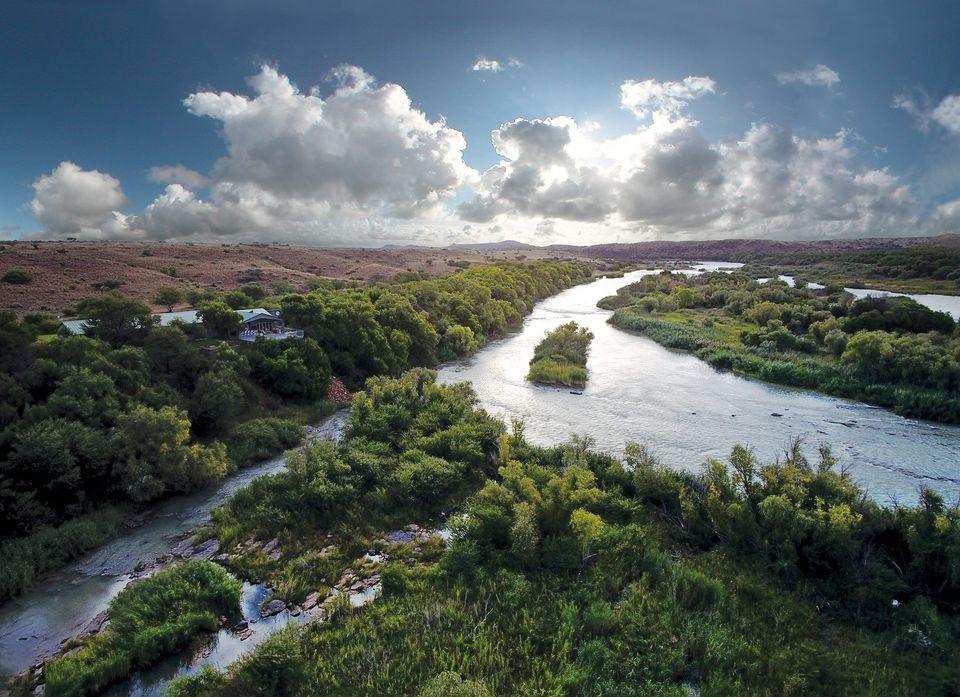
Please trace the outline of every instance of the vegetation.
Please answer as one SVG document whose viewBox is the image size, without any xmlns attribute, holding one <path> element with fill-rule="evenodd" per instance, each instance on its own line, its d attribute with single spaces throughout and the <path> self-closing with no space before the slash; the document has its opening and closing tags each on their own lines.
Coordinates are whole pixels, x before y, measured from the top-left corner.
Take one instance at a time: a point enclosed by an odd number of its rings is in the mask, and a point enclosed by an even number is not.
<svg viewBox="0 0 960 697">
<path fill-rule="evenodd" d="M 26 538 L 9 580 L 0 582 L 0 599 L 24 589 L 37 574 L 66 560 L 61 550 L 74 543 L 78 552 L 103 540 L 103 526 L 88 534 L 63 524 L 112 503 L 142 504 L 172 493 L 194 490 L 215 483 L 233 469 L 279 453 L 299 443 L 303 433 L 286 419 L 303 420 L 330 413 L 334 405 L 323 400 L 334 370 L 355 387 L 371 375 L 396 375 L 413 366 L 427 366 L 476 351 L 484 342 L 517 326 L 535 301 L 591 276 L 588 264 L 536 263 L 527 265 L 510 264 L 473 268 L 446 278 L 355 288 L 337 288 L 323 283 L 310 293 L 277 299 L 289 324 L 306 329 L 306 339 L 294 341 L 218 342 L 211 346 L 206 334 L 227 339 L 239 326 L 238 315 L 226 302 L 204 293 L 195 296 L 204 324 L 159 326 L 148 305 L 114 291 L 81 303 L 76 310 L 89 321 L 85 336 L 49 335 L 53 318 L 0 312 L 0 543 Z M 265 298 L 266 290 L 253 282 L 242 287 L 246 306 Z M 50 552 L 29 541 L 34 532 Z"/>
<path fill-rule="evenodd" d="M 12 269 L 5 272 L 0 278 L 0 282 L 17 285 L 22 285 L 30 283 L 33 280 L 29 273 L 19 269 Z"/>
<path fill-rule="evenodd" d="M 90 550 L 98 547 L 114 537 L 119 532 L 122 522 L 122 513 L 117 507 L 106 507 L 70 520 L 57 527 L 39 527 L 26 536 L 0 542 L 0 557 L 5 561 L 0 567 L 0 598 L 15 596 L 31 586 L 39 575 L 61 567 Z"/>
<path fill-rule="evenodd" d="M 886 407 L 903 415 L 960 424 L 960 335 L 952 318 L 903 297 L 869 297 L 858 300 L 835 286 L 816 291 L 775 280 L 761 284 L 742 274 L 709 273 L 698 276 L 667 273 L 643 278 L 601 301 L 601 306 L 616 310 L 610 321 L 617 327 L 640 332 L 667 347 L 689 350 L 713 366 L 781 384 L 810 389 Z"/>
<path fill-rule="evenodd" d="M 527 379 L 535 382 L 584 388 L 587 375 L 585 367 L 590 344 L 594 335 L 585 328 L 581 328 L 574 322 L 569 322 L 547 333 L 545 337 L 537 346 L 530 362 L 530 367 Z"/>
<path fill-rule="evenodd" d="M 51 697 L 80 697 L 101 692 L 105 687 L 137 670 L 148 667 L 185 646 L 200 633 L 217 629 L 219 617 L 237 614 L 242 585 L 218 566 L 206 561 L 196 560 L 185 562 L 128 586 L 111 603 L 107 612 L 109 623 L 106 628 L 80 642 L 77 651 L 51 661 L 44 666 L 45 694 Z"/>
<path fill-rule="evenodd" d="M 743 271 L 760 276 L 792 275 L 828 284 L 862 288 L 875 288 L 914 293 L 960 294 L 960 247 L 921 247 L 904 249 L 849 252 L 803 252 L 787 254 L 760 255 L 751 258 Z"/>
<path fill-rule="evenodd" d="M 644 445 L 629 444 L 622 459 L 594 452 L 589 438 L 543 449 L 526 443 L 520 422 L 508 433 L 472 405 L 468 386 L 435 386 L 429 372 L 415 372 L 397 380 L 374 379 L 368 395 L 358 395 L 347 440 L 337 446 L 325 444 L 291 457 L 291 470 L 254 483 L 216 515 L 216 532 L 227 545 L 253 534 L 280 534 L 285 557 L 272 564 L 247 557 L 248 573 L 265 574 L 290 599 L 340 573 L 335 561 L 318 555 L 316 545 L 330 543 L 323 531 L 337 531 L 338 544 L 372 525 L 427 519 L 436 511 L 460 507 L 445 554 L 391 562 L 382 569 L 383 596 L 359 610 L 340 603 L 326 621 L 277 634 L 224 673 L 208 670 L 174 685 L 174 695 L 289 694 L 494 694 L 725 695 L 954 695 L 959 668 L 960 512 L 926 490 L 917 508 L 883 508 L 867 499 L 836 464 L 827 446 L 810 462 L 798 440 L 774 463 L 760 464 L 749 450 L 737 446 L 727 462 L 707 461 L 697 475 L 666 469 Z M 457 468 L 450 479 L 439 461 L 427 467 L 430 478 L 402 474 L 412 456 L 422 471 L 431 457 L 451 464 L 450 448 L 461 442 L 477 465 Z M 496 469 L 483 452 L 494 441 Z M 463 442 L 461 433 L 483 434 Z"/>
</svg>

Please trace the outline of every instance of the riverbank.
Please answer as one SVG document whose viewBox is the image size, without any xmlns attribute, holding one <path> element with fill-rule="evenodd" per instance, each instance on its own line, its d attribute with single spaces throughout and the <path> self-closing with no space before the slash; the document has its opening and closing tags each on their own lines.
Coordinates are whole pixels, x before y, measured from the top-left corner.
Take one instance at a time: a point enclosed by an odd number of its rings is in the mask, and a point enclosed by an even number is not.
<svg viewBox="0 0 960 697">
<path fill-rule="evenodd" d="M 905 416 L 955 424 L 960 422 L 960 363 L 955 356 L 960 347 L 955 323 L 949 315 L 931 310 L 907 298 L 895 296 L 854 299 L 848 294 L 834 289 L 812 290 L 779 282 L 759 283 L 742 274 L 713 274 L 697 275 L 663 274 L 647 277 L 600 301 L 602 307 L 616 310 L 609 321 L 618 328 L 637 332 L 669 348 L 687 350 L 714 367 L 782 385 L 802 388 L 887 408 Z"/>
</svg>

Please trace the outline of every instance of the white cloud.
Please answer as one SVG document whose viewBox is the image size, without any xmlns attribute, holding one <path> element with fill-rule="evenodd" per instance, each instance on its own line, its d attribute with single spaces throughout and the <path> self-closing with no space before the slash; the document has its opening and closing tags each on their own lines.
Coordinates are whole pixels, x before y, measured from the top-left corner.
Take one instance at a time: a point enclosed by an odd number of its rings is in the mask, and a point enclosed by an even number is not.
<svg viewBox="0 0 960 697">
<path fill-rule="evenodd" d="M 801 84 L 809 86 L 818 86 L 831 87 L 840 82 L 840 77 L 838 72 L 823 64 L 819 64 L 812 68 L 789 72 L 782 72 L 777 74 L 776 78 L 779 84 L 783 85 L 788 84 Z"/>
<path fill-rule="evenodd" d="M 147 175 L 149 180 L 156 183 L 167 184 L 178 184 L 188 189 L 194 190 L 205 187 L 209 182 L 203 175 L 182 165 L 178 164 L 173 166 L 157 166 L 150 168 Z"/>
<path fill-rule="evenodd" d="M 661 82 L 651 79 L 640 81 L 628 80 L 620 85 L 620 100 L 623 107 L 631 111 L 639 118 L 651 117 L 675 119 L 687 105 L 689 101 L 715 92 L 716 82 L 709 77 L 689 76 L 678 82 L 671 81 Z"/>
<path fill-rule="evenodd" d="M 508 57 L 507 60 L 487 58 L 483 55 L 479 56 L 471 67 L 471 71 L 483 73 L 496 73 L 508 70 L 515 70 L 524 67 L 524 63 L 520 60 L 514 57 Z"/>
<path fill-rule="evenodd" d="M 956 199 L 938 206 L 933 216 L 932 221 L 936 232 L 943 233 L 960 233 L 960 199 Z"/>
<path fill-rule="evenodd" d="M 700 237 L 735 236 L 803 237 L 860 236 L 900 233 L 916 225 L 916 204 L 907 187 L 885 169 L 871 169 L 859 164 L 856 135 L 843 131 L 827 138 L 802 138 L 783 128 L 763 123 L 753 125 L 739 140 L 712 144 L 685 111 L 688 100 L 716 91 L 714 80 L 704 77 L 675 82 L 627 81 L 621 88 L 621 103 L 641 118 L 654 116 L 627 135 L 605 140 L 594 138 L 594 132 L 568 117 L 512 121 L 493 132 L 493 145 L 503 159 L 483 174 L 477 196 L 458 207 L 462 218 L 479 222 L 498 221 L 505 225 L 528 218 L 532 227 L 546 219 L 594 226 L 593 232 L 606 238 L 620 231 L 620 240 L 681 235 Z M 531 234 L 541 235 L 558 227 L 539 226 Z"/>
<path fill-rule="evenodd" d="M 917 91 L 915 96 L 905 92 L 895 96 L 891 106 L 904 111 L 914 118 L 917 128 L 922 132 L 928 132 L 931 123 L 935 123 L 954 135 L 960 135 L 960 94 L 953 94 L 945 96 L 935 107 L 931 107 L 932 101 L 923 91 Z"/>
<path fill-rule="evenodd" d="M 946 96 L 934 110 L 930 114 L 931 118 L 946 129 L 955 135 L 960 135 L 960 94 Z"/>
<path fill-rule="evenodd" d="M 49 174 L 41 176 L 31 184 L 35 193 L 29 207 L 34 219 L 43 224 L 47 232 L 54 235 L 72 235 L 103 238 L 127 235 L 126 217 L 118 210 L 127 203 L 119 181 L 110 175 L 94 170 L 84 170 L 73 162 L 64 161 Z"/>
<path fill-rule="evenodd" d="M 502 64 L 497 59 L 488 59 L 481 56 L 477 58 L 474 64 L 472 65 L 471 70 L 475 72 L 499 72 L 503 70 Z"/>
</svg>

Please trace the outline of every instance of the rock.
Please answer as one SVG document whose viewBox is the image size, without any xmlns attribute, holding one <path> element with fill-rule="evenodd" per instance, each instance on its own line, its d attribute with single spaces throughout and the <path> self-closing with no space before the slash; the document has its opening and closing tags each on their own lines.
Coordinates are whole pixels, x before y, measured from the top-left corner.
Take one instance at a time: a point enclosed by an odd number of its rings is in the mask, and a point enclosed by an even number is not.
<svg viewBox="0 0 960 697">
<path fill-rule="evenodd" d="M 240 641 L 244 641 L 250 637 L 253 633 L 253 628 L 248 628 L 238 633 L 238 638 L 239 636 Z"/>
<path fill-rule="evenodd" d="M 775 412 L 772 412 L 770 415 L 773 417 L 783 417 L 783 414 Z"/>
<path fill-rule="evenodd" d="M 355 581 L 350 587 L 350 589 L 355 591 L 358 590 L 362 589 L 364 586 L 364 582 L 362 581 Z"/>
<path fill-rule="evenodd" d="M 245 618 L 235 625 L 234 630 L 238 632 L 245 630 L 249 627 L 249 623 Z"/>
<path fill-rule="evenodd" d="M 281 549 L 274 549 L 267 557 L 272 561 L 278 561 L 281 556 Z"/>
<path fill-rule="evenodd" d="M 107 610 L 103 610 L 82 626 L 77 635 L 78 637 L 82 637 L 95 634 L 101 630 L 108 620 Z"/>
<path fill-rule="evenodd" d="M 169 552 L 174 556 L 182 558 L 187 558 L 191 553 L 193 549 L 192 541 L 190 537 L 187 537 L 177 543 Z"/>
<path fill-rule="evenodd" d="M 196 558 L 206 559 L 210 559 L 220 551 L 220 542 L 215 538 L 211 538 L 201 544 L 193 550 L 192 556 Z"/>
<path fill-rule="evenodd" d="M 312 591 L 306 598 L 303 603 L 303 610 L 309 610 L 315 606 L 316 606 L 319 601 L 320 597 L 320 591 Z"/>
<path fill-rule="evenodd" d="M 323 556 L 336 552 L 338 548 L 336 545 L 328 545 L 321 549 L 320 555 Z"/>
<path fill-rule="evenodd" d="M 298 606 L 292 606 L 289 611 L 291 616 L 295 617 L 300 615 L 302 611 L 302 608 Z"/>
<path fill-rule="evenodd" d="M 287 607 L 286 603 L 282 600 L 278 598 L 274 598 L 261 607 L 261 617 L 269 617 L 278 614 L 286 609 Z"/>
</svg>

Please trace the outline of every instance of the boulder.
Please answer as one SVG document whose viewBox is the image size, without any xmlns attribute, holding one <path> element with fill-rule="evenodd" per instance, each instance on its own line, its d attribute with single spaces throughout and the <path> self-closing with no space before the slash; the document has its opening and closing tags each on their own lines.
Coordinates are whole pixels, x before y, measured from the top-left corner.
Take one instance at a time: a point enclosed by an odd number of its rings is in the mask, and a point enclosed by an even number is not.
<svg viewBox="0 0 960 697">
<path fill-rule="evenodd" d="M 284 601 L 278 598 L 274 598 L 263 605 L 261 609 L 261 617 L 269 617 L 278 614 L 286 609 L 287 605 Z"/>
</svg>

